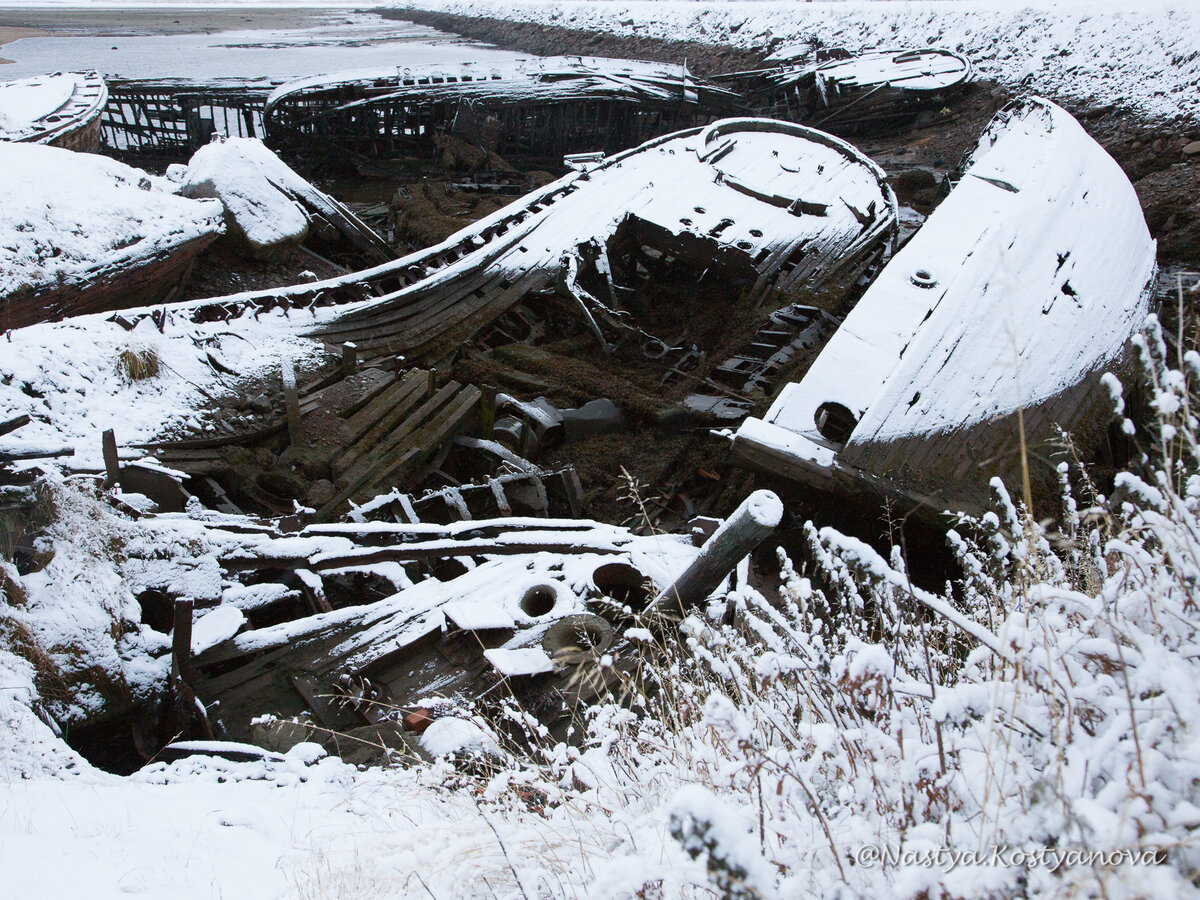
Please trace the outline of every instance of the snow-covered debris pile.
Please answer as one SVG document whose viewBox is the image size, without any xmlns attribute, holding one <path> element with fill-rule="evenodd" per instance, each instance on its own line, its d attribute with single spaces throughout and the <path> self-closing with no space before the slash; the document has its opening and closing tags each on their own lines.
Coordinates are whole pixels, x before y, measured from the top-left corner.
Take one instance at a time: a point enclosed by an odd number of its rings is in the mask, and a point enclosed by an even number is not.
<svg viewBox="0 0 1200 900">
<path fill-rule="evenodd" d="M 309 183 L 284 163 L 259 140 L 252 138 L 219 138 L 194 153 L 179 185 L 179 192 L 187 198 L 217 198 L 224 205 L 229 237 L 244 251 L 257 258 L 268 259 L 285 257 L 314 230 L 327 242 L 336 240 L 340 232 L 350 232 L 361 242 L 373 247 L 382 260 L 392 256 L 379 240 L 341 204 Z"/>
<path fill-rule="evenodd" d="M 295 337 L 295 324 L 280 311 L 239 317 L 228 322 L 195 323 L 185 307 L 168 310 L 161 332 L 147 316 L 130 332 L 104 314 L 78 317 L 57 323 L 43 323 L 12 331 L 10 349 L 0 360 L 0 420 L 27 414 L 34 420 L 19 431 L 0 437 L 0 450 L 66 445 L 75 449 L 74 465 L 101 469 L 101 433 L 114 428 L 122 445 L 148 441 L 174 430 L 200 431 L 208 421 L 199 410 L 214 400 L 233 403 L 237 396 L 237 386 L 214 367 L 213 360 L 244 377 L 277 378 L 282 357 L 293 360 L 298 367 L 315 367 L 321 345 Z M 160 362 L 159 375 L 132 381 L 117 363 L 126 351 L 151 355 Z M 219 224 L 220 204 L 212 203 Z"/>
<path fill-rule="evenodd" d="M 811 557 L 802 572 L 785 563 L 780 598 L 771 602 L 747 587 L 730 595 L 738 622 L 731 628 L 696 615 L 683 622 L 682 639 L 658 650 L 658 664 L 630 688 L 627 705 L 592 709 L 583 746 L 552 744 L 513 699 L 482 733 L 526 730 L 519 754 L 508 749 L 487 767 L 457 769 L 446 760 L 405 769 L 357 772 L 303 743 L 286 756 L 245 763 L 198 757 L 147 768 L 127 782 L 101 775 L 67 752 L 29 709 L 33 668 L 0 648 L 0 714 L 11 728 L 0 741 L 0 768 L 11 784 L 0 835 L 10 848 L 37 835 L 57 834 L 61 864 L 48 873 L 36 853 L 11 855 L 6 884 L 64 887 L 80 876 L 115 884 L 135 870 L 141 891 L 205 897 L 215 883 L 231 894 L 251 883 L 272 891 L 317 896 L 343 885 L 369 885 L 374 894 L 483 897 L 621 896 L 783 898 L 843 894 L 886 897 L 1187 896 L 1199 864 L 1200 774 L 1194 749 L 1200 736 L 1200 612 L 1195 601 L 1200 524 L 1196 429 L 1187 386 L 1200 380 L 1200 354 L 1188 353 L 1177 371 L 1168 370 L 1162 337 L 1153 324 L 1138 342 L 1150 369 L 1162 458 L 1141 477 L 1123 474 L 1113 495 L 1082 511 L 1064 488 L 1062 533 L 1050 536 L 995 486 L 995 511 L 961 523 L 949 537 L 965 575 L 940 595 L 911 585 L 899 548 L 889 558 L 830 529 L 806 528 Z M 178 867 L 157 865 L 163 858 L 204 866 L 205 877 L 183 884 Z M 466 727 L 447 721 L 454 750 L 468 744 Z"/>
<path fill-rule="evenodd" d="M 1028 83 L 1036 93 L 1064 102 L 1126 105 L 1152 117 L 1196 116 L 1200 110 L 1200 8 L 1170 0 L 1040 0 L 1016 2 L 1009 0 L 897 0 L 890 2 L 661 2 L 654 0 L 577 0 L 551 3 L 530 0 L 406 0 L 392 6 L 669 41 L 692 41 L 766 51 L 801 42 L 827 47 L 843 46 L 852 51 L 938 45 L 966 53 L 982 77 L 1010 84 Z"/>
<path fill-rule="evenodd" d="M 39 145 L 0 142 L 0 260 L 0 298 L 71 282 L 88 282 L 103 272 L 121 271 L 167 254 L 180 245 L 217 235 L 223 229 L 220 204 L 179 197 L 170 192 L 170 184 L 139 169 L 99 156 Z"/>
</svg>

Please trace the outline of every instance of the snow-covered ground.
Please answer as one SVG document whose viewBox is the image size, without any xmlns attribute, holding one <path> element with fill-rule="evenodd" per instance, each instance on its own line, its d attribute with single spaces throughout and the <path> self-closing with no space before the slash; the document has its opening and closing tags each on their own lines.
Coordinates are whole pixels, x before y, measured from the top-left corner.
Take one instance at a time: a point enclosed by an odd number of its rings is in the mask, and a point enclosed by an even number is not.
<svg viewBox="0 0 1200 900">
<path fill-rule="evenodd" d="M 740 48 L 773 49 L 787 43 L 817 39 L 824 45 L 858 49 L 937 45 L 966 52 L 982 77 L 1029 87 L 1032 92 L 1070 104 L 1117 104 L 1158 120 L 1183 115 L 1194 119 L 1200 111 L 1200 5 L 1184 0 L 890 0 L 816 0 L 812 2 L 684 2 L 673 0 L 403 0 L 393 6 L 662 39 L 731 44 Z"/>
<path fill-rule="evenodd" d="M 870 896 L 1195 896 L 1200 840 L 1200 703 L 1196 584 L 1200 582 L 1200 482 L 1177 477 L 1196 468 L 1197 424 L 1188 406 L 1188 381 L 1200 380 L 1200 356 L 1187 355 L 1172 372 L 1153 328 L 1141 346 L 1155 378 L 1154 408 L 1163 415 L 1161 452 L 1183 446 L 1186 456 L 1119 480 L 1117 496 L 1087 513 L 1066 502 L 1063 535 L 1044 536 L 997 490 L 996 512 L 951 538 L 967 576 L 953 593 L 930 595 L 909 585 L 900 552 L 887 559 L 831 530 L 808 529 L 813 572 L 785 572 L 782 610 L 747 591 L 734 598 L 755 641 L 697 618 L 688 621 L 662 669 L 668 704 L 641 721 L 616 708 L 597 711 L 588 748 L 545 747 L 533 766 L 509 759 L 482 776 L 447 765 L 359 772 L 304 743 L 279 760 L 247 763 L 195 760 L 152 766 L 130 779 L 101 774 L 72 752 L 32 710 L 37 693 L 32 663 L 0 649 L 0 895 L 19 897 L 255 897 L 612 898 Z M 1198 66 L 1196 15 L 1182 4 L 1044 3 L 614 3 L 448 3 L 447 8 L 567 25 L 763 46 L 813 33 L 832 44 L 962 42 L 986 76 L 1022 80 L 1050 96 L 1125 103 L 1152 116 L 1194 113 Z M 99 431 L 114 426 L 125 443 L 164 421 L 186 422 L 189 410 L 223 385 L 207 354 L 244 374 L 275 372 L 281 355 L 318 353 L 315 342 L 296 340 L 297 324 L 277 312 L 203 327 L 180 318 L 159 332 L 148 320 L 131 334 L 100 320 L 26 330 L 17 354 L 0 338 L 7 383 L 0 387 L 0 417 L 46 410 L 21 432 L 23 442 L 52 443 L 68 428 L 99 464 Z M 121 589 L 95 548 L 147 538 L 142 526 L 105 511 L 65 485 L 54 577 L 20 579 L 6 566 L 0 628 L 6 645 L 29 620 L 12 583 L 28 580 L 27 604 L 52 606 L 56 590 L 91 605 L 63 604 L 77 629 L 93 629 L 98 662 L 120 668 L 141 631 L 112 630 Z M 125 383 L 115 361 L 126 345 L 151 345 L 175 373 L 150 383 Z M 1044 851 L 1123 854 L 1088 863 L 1035 862 Z M 940 850 L 981 852 L 983 864 L 952 863 Z M 871 858 L 872 847 L 914 854 L 894 863 Z M 135 686 L 164 673 L 129 671 Z"/>
</svg>

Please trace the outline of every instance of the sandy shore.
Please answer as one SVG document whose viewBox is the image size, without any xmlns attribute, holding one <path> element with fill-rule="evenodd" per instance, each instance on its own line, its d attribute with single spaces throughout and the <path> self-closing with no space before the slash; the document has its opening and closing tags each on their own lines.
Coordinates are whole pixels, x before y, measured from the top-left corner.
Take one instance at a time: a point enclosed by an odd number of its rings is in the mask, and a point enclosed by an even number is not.
<svg viewBox="0 0 1200 900">
<path fill-rule="evenodd" d="M 0 8 L 0 51 L 7 43 L 23 38 L 50 35 L 122 36 L 209 33 L 231 30 L 264 29 L 295 29 L 335 20 L 350 9 L 289 8 L 213 9 L 109 9 L 99 10 L 65 9 Z M 0 64 L 13 62 L 0 56 Z"/>
<path fill-rule="evenodd" d="M 264 29 L 297 29 L 335 20 L 353 10 L 336 8 L 323 10 L 319 8 L 181 9 L 49 9 L 0 7 L 0 51 L 7 43 L 23 38 L 51 35 L 116 36 L 139 35 L 202 34 L 233 30 Z M 13 62 L 0 56 L 0 64 Z"/>
<path fill-rule="evenodd" d="M 0 13 L 0 50 L 6 44 L 19 39 L 44 35 L 48 32 L 35 28 L 17 27 L 3 24 L 4 18 Z M 10 63 L 13 61 L 0 56 L 0 64 Z"/>
</svg>

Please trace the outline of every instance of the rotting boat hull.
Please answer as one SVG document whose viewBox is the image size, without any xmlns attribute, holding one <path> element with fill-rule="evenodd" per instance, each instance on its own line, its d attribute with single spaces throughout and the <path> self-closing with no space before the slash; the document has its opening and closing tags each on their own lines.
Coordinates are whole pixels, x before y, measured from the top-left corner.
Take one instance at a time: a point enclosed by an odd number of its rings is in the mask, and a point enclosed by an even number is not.
<svg viewBox="0 0 1200 900">
<path fill-rule="evenodd" d="M 380 298 L 346 310 L 317 334 L 330 342 L 352 341 L 368 351 L 420 355 L 465 340 L 528 294 L 548 289 L 577 305 L 597 333 L 640 332 L 632 316 L 616 304 L 622 289 L 613 275 L 618 245 L 686 258 L 729 277 L 731 293 L 745 289 L 761 299 L 802 300 L 843 273 L 856 272 L 895 234 L 895 199 L 882 170 L 847 143 L 803 126 L 758 119 L 732 119 L 660 138 L 570 174 L 466 229 L 438 246 L 392 263 L 393 270 L 422 270 L 426 277 Z M 603 300 L 582 286 L 604 284 Z"/>
<path fill-rule="evenodd" d="M 0 265 L 0 329 L 7 330 L 78 315 L 176 300 L 177 288 L 186 278 L 196 257 L 224 230 L 222 205 L 214 200 L 188 200 L 157 188 L 147 173 L 100 156 L 22 142 L 0 142 L 0 168 L 6 173 L 0 187 Z"/>
<path fill-rule="evenodd" d="M 3 109 L 4 93 L 25 94 L 25 102 L 16 97 L 16 103 L 36 102 L 38 93 L 46 100 L 46 111 L 35 119 L 24 121 L 8 130 L 0 126 L 0 140 L 42 143 L 80 152 L 97 152 L 101 142 L 100 119 L 108 98 L 106 82 L 97 72 L 59 73 L 0 84 L 0 113 Z"/>
<path fill-rule="evenodd" d="M 745 92 L 750 106 L 761 114 L 793 120 L 842 133 L 878 132 L 907 125 L 920 110 L 939 105 L 969 82 L 974 72 L 969 60 L 961 54 L 935 47 L 912 50 L 879 50 L 853 54 L 841 49 L 817 51 L 814 61 L 801 63 L 789 53 L 769 59 L 781 64 L 775 68 L 730 75 L 729 81 Z"/>
<path fill-rule="evenodd" d="M 1155 275 L 1155 250 L 1134 189 L 1117 165 L 1066 111 L 1034 97 L 999 114 L 967 160 L 958 185 L 864 295 L 801 381 L 786 386 L 765 416 L 746 420 L 735 437 L 732 454 L 745 466 L 792 481 L 829 488 L 872 490 L 930 508 L 979 512 L 987 506 L 991 476 L 1017 483 L 1022 455 L 1017 418 L 1023 413 L 1027 457 L 1035 478 L 1048 483 L 1059 429 L 1093 440 L 1108 426 L 1107 393 L 1099 383 L 1103 372 L 1123 366 L 1128 339 L 1147 314 Z"/>
<path fill-rule="evenodd" d="M 264 115 L 268 143 L 278 150 L 304 148 L 304 152 L 348 154 L 362 158 L 431 157 L 444 137 L 461 138 L 505 158 L 558 159 L 567 154 L 601 149 L 614 152 L 741 108 L 736 94 L 693 77 L 685 67 L 629 60 L 547 57 L 485 67 L 469 64 L 458 67 L 398 67 L 309 77 L 280 85 L 267 100 Z"/>
</svg>

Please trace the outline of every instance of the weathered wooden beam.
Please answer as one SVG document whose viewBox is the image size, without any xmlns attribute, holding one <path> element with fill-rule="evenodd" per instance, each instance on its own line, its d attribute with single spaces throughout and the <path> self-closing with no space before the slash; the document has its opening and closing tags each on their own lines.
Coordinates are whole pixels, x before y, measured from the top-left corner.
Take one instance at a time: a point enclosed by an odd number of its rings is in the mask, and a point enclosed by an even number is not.
<svg viewBox="0 0 1200 900">
<path fill-rule="evenodd" d="M 109 428 L 102 433 L 102 452 L 106 474 L 106 487 L 118 484 L 120 480 L 120 470 L 118 454 L 114 430 Z"/>
<path fill-rule="evenodd" d="M 722 582 L 730 571 L 772 533 L 782 519 L 783 505 L 772 491 L 758 490 L 747 497 L 703 546 L 694 561 L 676 581 L 657 596 L 647 608 L 647 614 L 669 618 L 684 617 L 688 609 L 704 601 Z"/>
<path fill-rule="evenodd" d="M 285 358 L 282 363 L 282 377 L 285 401 L 287 422 L 290 442 L 293 447 L 299 447 L 303 441 L 303 428 L 299 402 L 294 364 L 290 358 Z"/>
<path fill-rule="evenodd" d="M 481 387 L 479 418 L 479 438 L 490 439 L 494 430 L 497 391 L 495 387 L 484 383 Z"/>
<path fill-rule="evenodd" d="M 0 452 L 0 462 L 7 462 L 67 456 L 73 456 L 75 452 L 74 448 L 66 447 L 34 449 L 6 452 Z"/>
<path fill-rule="evenodd" d="M 172 639 L 172 668 L 175 675 L 186 683 L 194 679 L 195 669 L 192 659 L 191 647 L 194 601 L 188 597 L 175 600 L 174 609 L 174 623 Z"/>
<path fill-rule="evenodd" d="M 0 423 L 0 435 L 7 434 L 28 424 L 32 420 L 28 414 L 24 414 Z"/>
<path fill-rule="evenodd" d="M 348 377 L 354 374 L 357 370 L 357 345 L 353 342 L 347 341 L 342 344 L 341 363 L 341 372 L 344 377 Z"/>
</svg>

